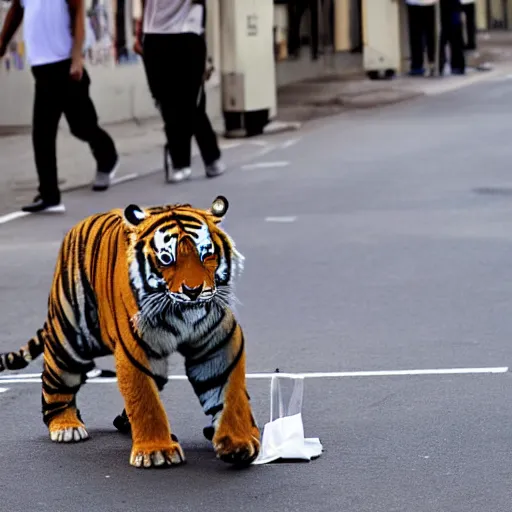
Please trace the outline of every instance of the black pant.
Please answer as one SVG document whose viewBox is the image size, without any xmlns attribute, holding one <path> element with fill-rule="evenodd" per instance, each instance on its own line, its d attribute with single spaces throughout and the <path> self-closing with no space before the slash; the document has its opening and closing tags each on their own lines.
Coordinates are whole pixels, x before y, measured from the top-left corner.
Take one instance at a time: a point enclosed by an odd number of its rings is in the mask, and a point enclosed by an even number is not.
<svg viewBox="0 0 512 512">
<path fill-rule="evenodd" d="M 476 14 L 475 3 L 462 4 L 462 9 L 465 16 L 465 25 L 466 29 L 465 38 L 465 50 L 476 50 Z"/>
<path fill-rule="evenodd" d="M 435 47 L 435 5 L 426 6 L 408 5 L 409 36 L 411 57 L 411 71 L 423 71 L 424 51 L 426 46 L 428 60 L 430 65 L 434 65 L 436 48 Z"/>
<path fill-rule="evenodd" d="M 299 56 L 301 44 L 300 30 L 302 17 L 309 8 L 310 14 L 310 37 L 311 55 L 313 60 L 318 59 L 319 49 L 319 41 L 318 18 L 319 16 L 317 0 L 294 0 L 288 2 L 288 19 L 289 21 L 288 52 L 290 56 Z"/>
<path fill-rule="evenodd" d="M 191 166 L 191 149 L 192 135 L 196 138 L 205 165 L 210 165 L 221 157 L 216 135 L 207 116 L 203 79 L 206 61 L 206 46 L 203 38 L 195 34 L 145 34 L 143 44 L 144 63 L 149 87 L 154 99 L 158 102 L 165 126 L 165 131 L 173 168 L 177 170 Z"/>
<path fill-rule="evenodd" d="M 439 69 L 442 73 L 446 62 L 446 46 L 449 45 L 450 51 L 450 65 L 453 72 L 465 72 L 465 61 L 463 43 L 461 9 L 460 4 L 458 0 L 441 0 L 440 4 L 441 12 L 441 29 L 440 40 L 439 63 Z"/>
<path fill-rule="evenodd" d="M 49 202 L 60 202 L 60 194 L 57 175 L 56 141 L 60 117 L 64 114 L 72 134 L 79 139 L 89 144 L 98 166 L 98 171 L 109 172 L 114 165 L 117 158 L 117 154 L 114 142 L 108 134 L 99 127 L 95 107 L 89 95 L 90 79 L 85 69 L 80 81 L 73 80 L 70 76 L 70 59 L 56 63 L 31 67 L 35 81 L 35 95 L 33 111 L 33 119 L 32 136 L 36 167 L 39 179 L 39 193 L 42 199 Z"/>
</svg>

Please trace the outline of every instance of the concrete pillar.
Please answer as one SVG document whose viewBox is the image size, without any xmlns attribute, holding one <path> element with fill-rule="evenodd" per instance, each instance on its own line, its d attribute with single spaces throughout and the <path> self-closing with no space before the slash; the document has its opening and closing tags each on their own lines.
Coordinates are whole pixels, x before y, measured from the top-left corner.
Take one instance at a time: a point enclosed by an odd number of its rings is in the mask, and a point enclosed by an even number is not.
<svg viewBox="0 0 512 512">
<path fill-rule="evenodd" d="M 351 37 L 350 22 L 351 18 L 350 13 L 350 4 L 351 0 L 334 0 L 334 47 L 335 51 L 347 51 L 351 50 Z"/>
<path fill-rule="evenodd" d="M 276 112 L 276 83 L 274 49 L 273 44 L 274 10 L 273 0 L 220 0 L 221 42 L 222 103 L 226 134 L 230 136 L 248 136 L 260 134 Z"/>
<path fill-rule="evenodd" d="M 484 31 L 488 30 L 488 9 L 487 0 L 476 0 L 475 4 L 476 10 L 476 20 L 477 30 Z"/>
</svg>

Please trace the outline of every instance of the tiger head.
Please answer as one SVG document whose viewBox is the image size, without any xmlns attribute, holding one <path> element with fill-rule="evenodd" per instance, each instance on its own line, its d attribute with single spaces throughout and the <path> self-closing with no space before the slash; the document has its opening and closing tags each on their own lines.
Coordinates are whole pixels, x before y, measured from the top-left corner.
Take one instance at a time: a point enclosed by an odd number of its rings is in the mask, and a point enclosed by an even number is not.
<svg viewBox="0 0 512 512">
<path fill-rule="evenodd" d="M 178 310 L 211 306 L 212 304 L 229 305 L 233 296 L 233 279 L 242 268 L 243 257 L 235 248 L 233 241 L 223 230 L 220 225 L 230 205 L 225 197 L 219 196 L 214 201 L 210 209 L 206 210 L 195 209 L 188 204 L 146 208 L 130 205 L 124 211 L 124 220 L 128 243 L 128 260 L 130 281 L 140 309 L 140 314 L 147 319 L 153 318 L 157 320 Z"/>
</svg>

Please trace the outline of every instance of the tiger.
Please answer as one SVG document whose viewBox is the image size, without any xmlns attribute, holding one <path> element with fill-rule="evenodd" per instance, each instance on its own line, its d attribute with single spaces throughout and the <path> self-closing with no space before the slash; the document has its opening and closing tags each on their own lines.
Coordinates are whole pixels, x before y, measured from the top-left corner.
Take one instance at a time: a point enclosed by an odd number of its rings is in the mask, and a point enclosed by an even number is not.
<svg viewBox="0 0 512 512">
<path fill-rule="evenodd" d="M 234 313 L 234 282 L 243 270 L 244 258 L 221 225 L 230 204 L 224 196 L 217 196 L 208 210 L 194 208 L 189 204 L 174 204 L 141 208 L 134 204 L 89 216 L 76 224 L 64 235 L 58 255 L 47 305 L 48 313 L 44 325 L 29 342 L 18 351 L 0 355 L 0 371 L 22 369 L 43 353 L 42 390 L 42 416 L 52 442 L 65 443 L 86 441 L 89 437 L 76 402 L 77 393 L 87 379 L 87 374 L 95 369 L 97 358 L 113 354 L 118 386 L 124 402 L 123 414 L 129 424 L 132 442 L 129 464 L 138 468 L 167 467 L 185 463 L 184 451 L 172 431 L 159 394 L 168 382 L 168 357 L 175 352 L 183 356 L 186 375 L 206 416 L 211 417 L 211 441 L 217 458 L 235 466 L 247 466 L 257 458 L 260 450 L 260 432 L 252 410 L 245 377 L 246 355 L 244 333 Z"/>
</svg>

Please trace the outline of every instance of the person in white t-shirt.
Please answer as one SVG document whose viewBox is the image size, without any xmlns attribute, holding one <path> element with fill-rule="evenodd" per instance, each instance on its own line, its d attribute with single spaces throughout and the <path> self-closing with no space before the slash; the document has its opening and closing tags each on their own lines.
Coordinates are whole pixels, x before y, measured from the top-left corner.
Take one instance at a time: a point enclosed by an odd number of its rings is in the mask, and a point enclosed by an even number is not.
<svg viewBox="0 0 512 512">
<path fill-rule="evenodd" d="M 89 144 L 97 164 L 96 178 L 92 190 L 100 191 L 108 189 L 118 164 L 119 157 L 113 140 L 98 124 L 97 114 L 89 93 L 90 79 L 83 65 L 83 47 L 85 36 L 85 17 L 83 0 L 12 0 L 0 37 L 0 58 L 4 56 L 9 43 L 22 22 L 27 57 L 35 80 L 35 92 L 32 129 L 33 148 L 39 181 L 39 193 L 32 203 L 21 209 L 27 212 L 61 212 L 65 210 L 58 184 L 56 148 L 57 131 L 62 113 L 66 118 L 72 134 L 79 139 Z"/>
<path fill-rule="evenodd" d="M 414 76 L 434 75 L 435 67 L 436 45 L 436 24 L 435 5 L 439 0 L 406 0 L 408 13 L 409 35 L 411 62 L 409 75 Z M 425 48 L 427 53 L 428 65 L 426 70 L 424 66 L 424 58 Z"/>
<path fill-rule="evenodd" d="M 167 143 L 172 163 L 172 172 L 169 178 L 171 182 L 178 182 L 189 178 L 191 174 L 191 144 L 193 135 L 197 142 L 205 168 L 206 176 L 212 178 L 221 175 L 225 169 L 216 135 L 212 127 L 206 111 L 204 83 L 206 68 L 206 44 L 204 34 L 206 19 L 206 0 L 142 0 L 143 14 L 138 26 L 134 49 L 142 55 L 150 92 L 158 105 L 164 121 Z"/>
</svg>

